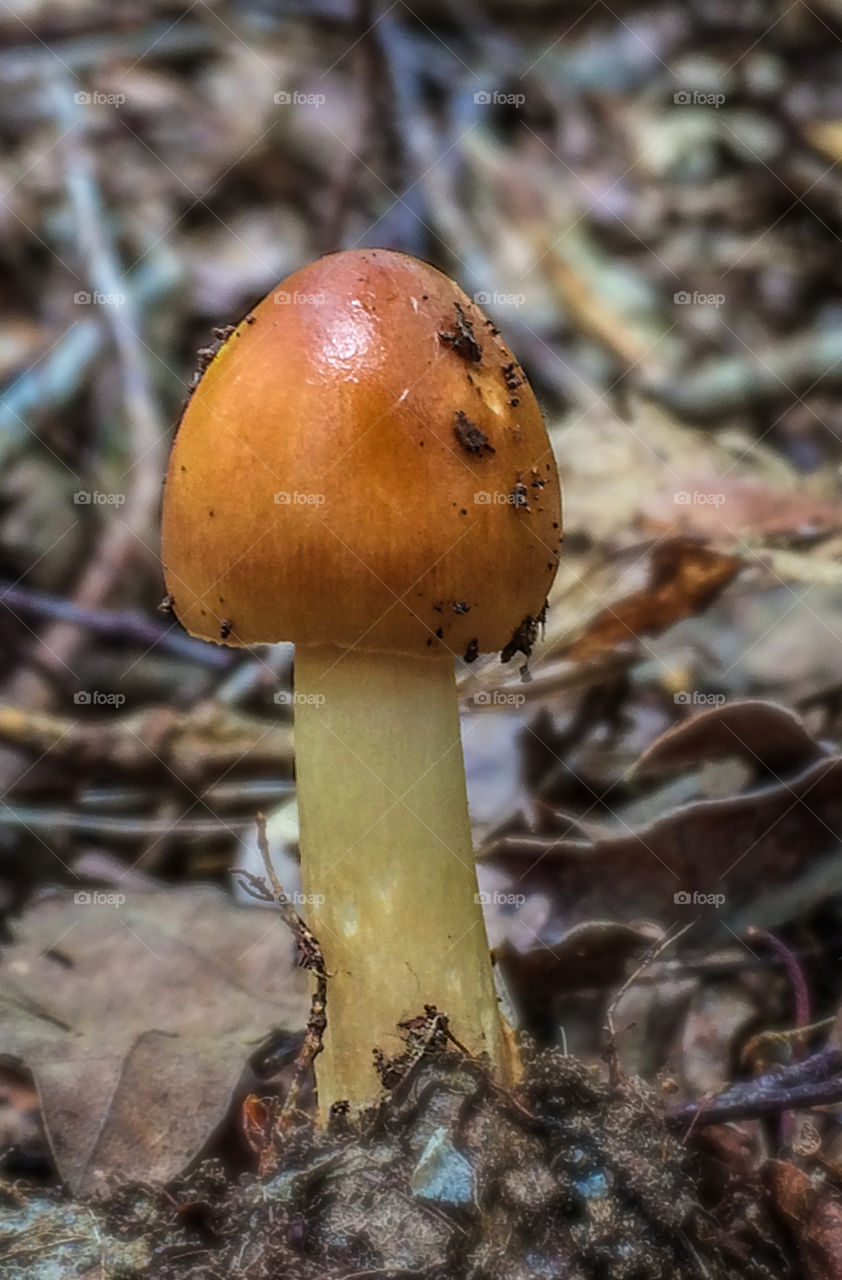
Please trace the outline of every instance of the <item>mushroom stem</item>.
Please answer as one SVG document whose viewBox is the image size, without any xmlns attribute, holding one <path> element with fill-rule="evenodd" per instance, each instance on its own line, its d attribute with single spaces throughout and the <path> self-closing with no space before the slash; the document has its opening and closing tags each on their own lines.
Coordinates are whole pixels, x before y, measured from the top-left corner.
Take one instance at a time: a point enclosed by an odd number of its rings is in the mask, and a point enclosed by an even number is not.
<svg viewBox="0 0 842 1280">
<path fill-rule="evenodd" d="M 380 1087 L 372 1056 L 376 1047 L 392 1058 L 404 1049 L 397 1025 L 432 1003 L 448 1015 L 455 1035 L 474 1053 L 487 1053 L 497 1074 L 504 1075 L 506 1054 L 476 876 L 470 826 L 452 657 L 417 658 L 320 646 L 297 646 L 295 666 L 295 736 L 303 890 L 314 899 L 302 912 L 322 946 L 329 977 L 325 1044 L 316 1064 L 320 1111 L 325 1119 L 332 1103 L 346 1098 L 354 1108 L 376 1099 Z"/>
</svg>

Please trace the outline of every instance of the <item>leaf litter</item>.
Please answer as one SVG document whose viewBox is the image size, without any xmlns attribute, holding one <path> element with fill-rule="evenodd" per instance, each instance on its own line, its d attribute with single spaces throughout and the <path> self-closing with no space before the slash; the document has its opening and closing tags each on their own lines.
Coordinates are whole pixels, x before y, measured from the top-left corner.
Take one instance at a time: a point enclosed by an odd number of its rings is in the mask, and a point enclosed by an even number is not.
<svg viewBox="0 0 842 1280">
<path fill-rule="evenodd" d="M 35 1095 L 18 1067 L 0 1067 L 6 1147 L 1 1221 L 13 1280 L 109 1275 L 328 1274 L 392 1274 L 397 1252 L 409 1274 L 554 1274 L 527 1247 L 562 1232 L 565 1275 L 659 1273 L 838 1276 L 840 1183 L 833 1060 L 820 1084 L 808 1074 L 839 1042 L 828 1026 L 840 1004 L 839 750 L 842 743 L 838 273 L 838 15 L 828 3 L 780 19 L 739 4 L 715 22 L 697 6 L 625 13 L 620 24 L 598 10 L 546 32 L 540 3 L 506 15 L 461 18 L 424 4 L 418 22 L 396 9 L 346 58 L 357 28 L 342 2 L 284 14 L 191 15 L 165 0 L 116 26 L 94 6 L 35 3 L 26 32 L 8 12 L 1 89 L 7 130 L 3 376 L 0 505 L 8 673 L 0 713 L 0 888 L 7 973 L 1 1052 L 34 1070 L 55 1161 L 32 1136 Z M 153 612 L 161 590 L 152 546 L 165 430 L 189 388 L 195 351 L 295 264 L 366 234 L 374 213 L 384 240 L 439 261 L 468 287 L 524 300 L 493 311 L 543 397 L 565 483 L 565 557 L 529 667 L 480 659 L 460 671 L 469 780 L 497 963 L 538 1052 L 519 1099 L 552 1121 L 538 1136 L 484 1093 L 473 1064 L 422 1062 L 408 1092 L 443 1069 L 450 1082 L 408 1112 L 391 1100 L 367 1134 L 296 1132 L 273 1183 L 241 1177 L 243 1089 L 283 1099 L 308 1004 L 279 924 L 257 977 L 223 961 L 221 905 L 185 886 L 212 879 L 221 891 L 256 810 L 290 805 L 292 726 L 274 695 L 288 685 L 290 653 L 245 655 L 242 665 L 174 647 Z M 51 44 L 66 65 L 129 97 L 126 111 L 92 107 L 84 122 L 98 155 L 93 180 L 124 260 L 146 347 L 161 354 L 155 433 L 139 459 L 101 309 L 77 309 L 63 261 L 82 271 L 62 152 L 45 92 Z M 672 1141 L 659 1136 L 670 1232 L 696 1251 L 634 1253 L 651 1204 L 604 1131 L 643 1121 L 633 1098 L 626 1114 L 559 1047 L 601 1066 L 606 1008 L 643 955 L 675 935 L 622 998 L 615 1017 L 621 1062 L 662 1091 L 642 1104 L 676 1116 L 708 1238 L 697 1239 Z M 94 870 L 105 856 L 142 869 L 156 891 L 106 911 L 102 945 L 91 935 L 97 908 L 38 901 L 45 886 L 117 890 Z M 103 491 L 122 477 L 142 494 L 128 560 L 112 555 L 102 511 L 73 506 L 74 474 Z M 528 99 L 516 113 L 473 104 L 460 78 L 469 64 L 504 83 L 512 50 Z M 123 717 L 76 708 L 58 653 L 76 668 L 80 688 L 119 687 L 128 699 Z M 521 1165 L 470 1146 L 471 1117 L 490 1116 Z M 277 107 L 274 94 L 290 85 L 327 92 L 319 110 Z M 676 103 L 677 83 L 726 93 L 719 110 Z M 347 156 L 347 128 L 373 96 L 378 126 L 363 121 L 356 169 Z M 70 1192 L 116 1186 L 110 1201 L 80 1204 L 55 1189 L 59 1172 Z M 261 1056 L 274 1075 L 258 1086 L 248 1060 L 274 1026 L 280 1033 Z M 167 977 L 156 989 L 142 940 L 156 939 Z M 467 1101 L 467 1130 L 452 1121 L 450 1092 Z M 416 185 L 394 206 L 393 168 Z M 185 182 L 206 199 L 185 215 Z M 286 860 L 294 874 L 295 830 L 285 830 Z M 91 602 L 80 567 L 105 589 Z M 86 987 L 108 1013 L 99 1026 Z"/>
</svg>

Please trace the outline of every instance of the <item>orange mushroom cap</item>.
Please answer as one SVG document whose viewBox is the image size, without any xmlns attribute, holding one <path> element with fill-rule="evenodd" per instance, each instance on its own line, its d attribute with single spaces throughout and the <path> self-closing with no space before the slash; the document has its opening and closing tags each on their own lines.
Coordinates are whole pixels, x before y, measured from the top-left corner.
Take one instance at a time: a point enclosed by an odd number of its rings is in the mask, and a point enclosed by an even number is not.
<svg viewBox="0 0 842 1280">
<path fill-rule="evenodd" d="M 557 567 L 561 525 L 559 480 L 541 413 L 520 367 L 484 313 L 453 281 L 428 264 L 392 250 L 350 250 L 326 256 L 288 277 L 230 333 L 206 368 L 186 408 L 172 451 L 163 509 L 163 561 L 173 610 L 190 634 L 235 645 L 285 641 L 427 655 L 444 647 L 467 656 L 503 648 L 539 616 Z"/>
</svg>

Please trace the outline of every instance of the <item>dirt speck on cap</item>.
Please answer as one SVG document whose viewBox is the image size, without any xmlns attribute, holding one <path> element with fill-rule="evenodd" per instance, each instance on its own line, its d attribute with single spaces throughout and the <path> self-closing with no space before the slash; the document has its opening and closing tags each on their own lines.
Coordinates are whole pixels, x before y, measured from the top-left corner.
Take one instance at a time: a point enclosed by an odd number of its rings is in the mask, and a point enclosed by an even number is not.
<svg viewBox="0 0 842 1280">
<path fill-rule="evenodd" d="M 488 436 L 461 410 L 456 410 L 453 430 L 459 444 L 467 452 L 475 456 L 482 456 L 484 452 L 492 454 L 497 452 L 489 442 Z"/>
<path fill-rule="evenodd" d="M 527 614 L 515 629 L 510 639 L 501 652 L 501 661 L 506 664 L 518 653 L 522 653 L 527 659 L 530 655 L 537 639 L 542 620 L 542 615 L 535 616 Z"/>
<path fill-rule="evenodd" d="M 454 305 L 456 313 L 456 326 L 454 331 L 439 331 L 438 335 L 440 340 L 450 345 L 453 351 L 469 363 L 479 363 L 482 359 L 482 349 L 474 334 L 473 323 L 466 317 L 463 307 L 457 301 Z"/>
</svg>

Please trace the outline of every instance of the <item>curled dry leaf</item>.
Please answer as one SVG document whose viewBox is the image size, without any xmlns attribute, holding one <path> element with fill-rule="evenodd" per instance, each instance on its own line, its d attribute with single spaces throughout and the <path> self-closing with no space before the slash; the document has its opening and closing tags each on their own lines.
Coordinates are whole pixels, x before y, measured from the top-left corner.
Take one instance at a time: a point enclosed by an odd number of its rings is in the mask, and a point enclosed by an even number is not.
<svg viewBox="0 0 842 1280">
<path fill-rule="evenodd" d="M 735 756 L 743 758 L 750 764 L 776 772 L 783 772 L 807 765 L 826 753 L 823 747 L 811 736 L 804 723 L 796 713 L 780 705 L 762 700 L 744 700 L 706 709 L 682 721 L 663 734 L 641 756 L 635 768 L 636 775 L 683 768 Z"/>
<path fill-rule="evenodd" d="M 75 1195 L 103 1196 L 125 1181 L 165 1182 L 175 1176 L 199 1150 L 225 1113 L 232 1091 L 255 1044 L 274 1028 L 297 1029 L 305 1025 L 308 1003 L 304 973 L 294 965 L 292 940 L 279 916 L 235 905 L 211 888 L 188 888 L 152 894 L 131 893 L 121 906 L 72 901 L 63 895 L 42 901 L 16 925 L 16 939 L 2 954 L 0 1053 L 23 1062 L 34 1074 L 47 1133 L 60 1173 Z"/>
<path fill-rule="evenodd" d="M 558 998 L 565 993 L 590 987 L 611 988 L 622 982 L 628 961 L 642 954 L 663 935 L 657 926 L 644 923 L 634 925 L 596 920 L 576 925 L 559 941 L 553 944 L 543 943 L 521 952 L 507 940 L 494 953 L 503 970 L 517 1005 L 533 1023 L 540 1023 L 550 1015 Z"/>
<path fill-rule="evenodd" d="M 648 826 L 633 831 L 621 818 L 617 829 L 594 840 L 509 834 L 496 840 L 480 853 L 481 858 L 505 869 L 520 892 L 546 892 L 563 905 L 565 927 L 604 916 L 627 922 L 643 917 L 668 925 L 695 918 L 698 924 L 689 936 L 697 943 L 703 932 L 717 928 L 720 917 L 734 930 L 753 924 L 769 928 L 791 918 L 838 887 L 838 851 L 842 835 L 842 757 L 825 757 L 785 780 L 720 799 L 695 801 L 667 813 Z M 713 895 L 716 901 L 706 901 L 698 895 Z"/>
<path fill-rule="evenodd" d="M 573 641 L 565 655 L 571 659 L 584 659 L 617 647 L 635 645 L 642 636 L 658 635 L 676 622 L 700 612 L 715 599 L 737 574 L 741 566 L 740 558 L 724 554 L 690 539 L 679 537 L 658 542 L 650 551 L 649 578 L 645 587 L 619 600 L 596 614 L 583 634 Z"/>
</svg>

